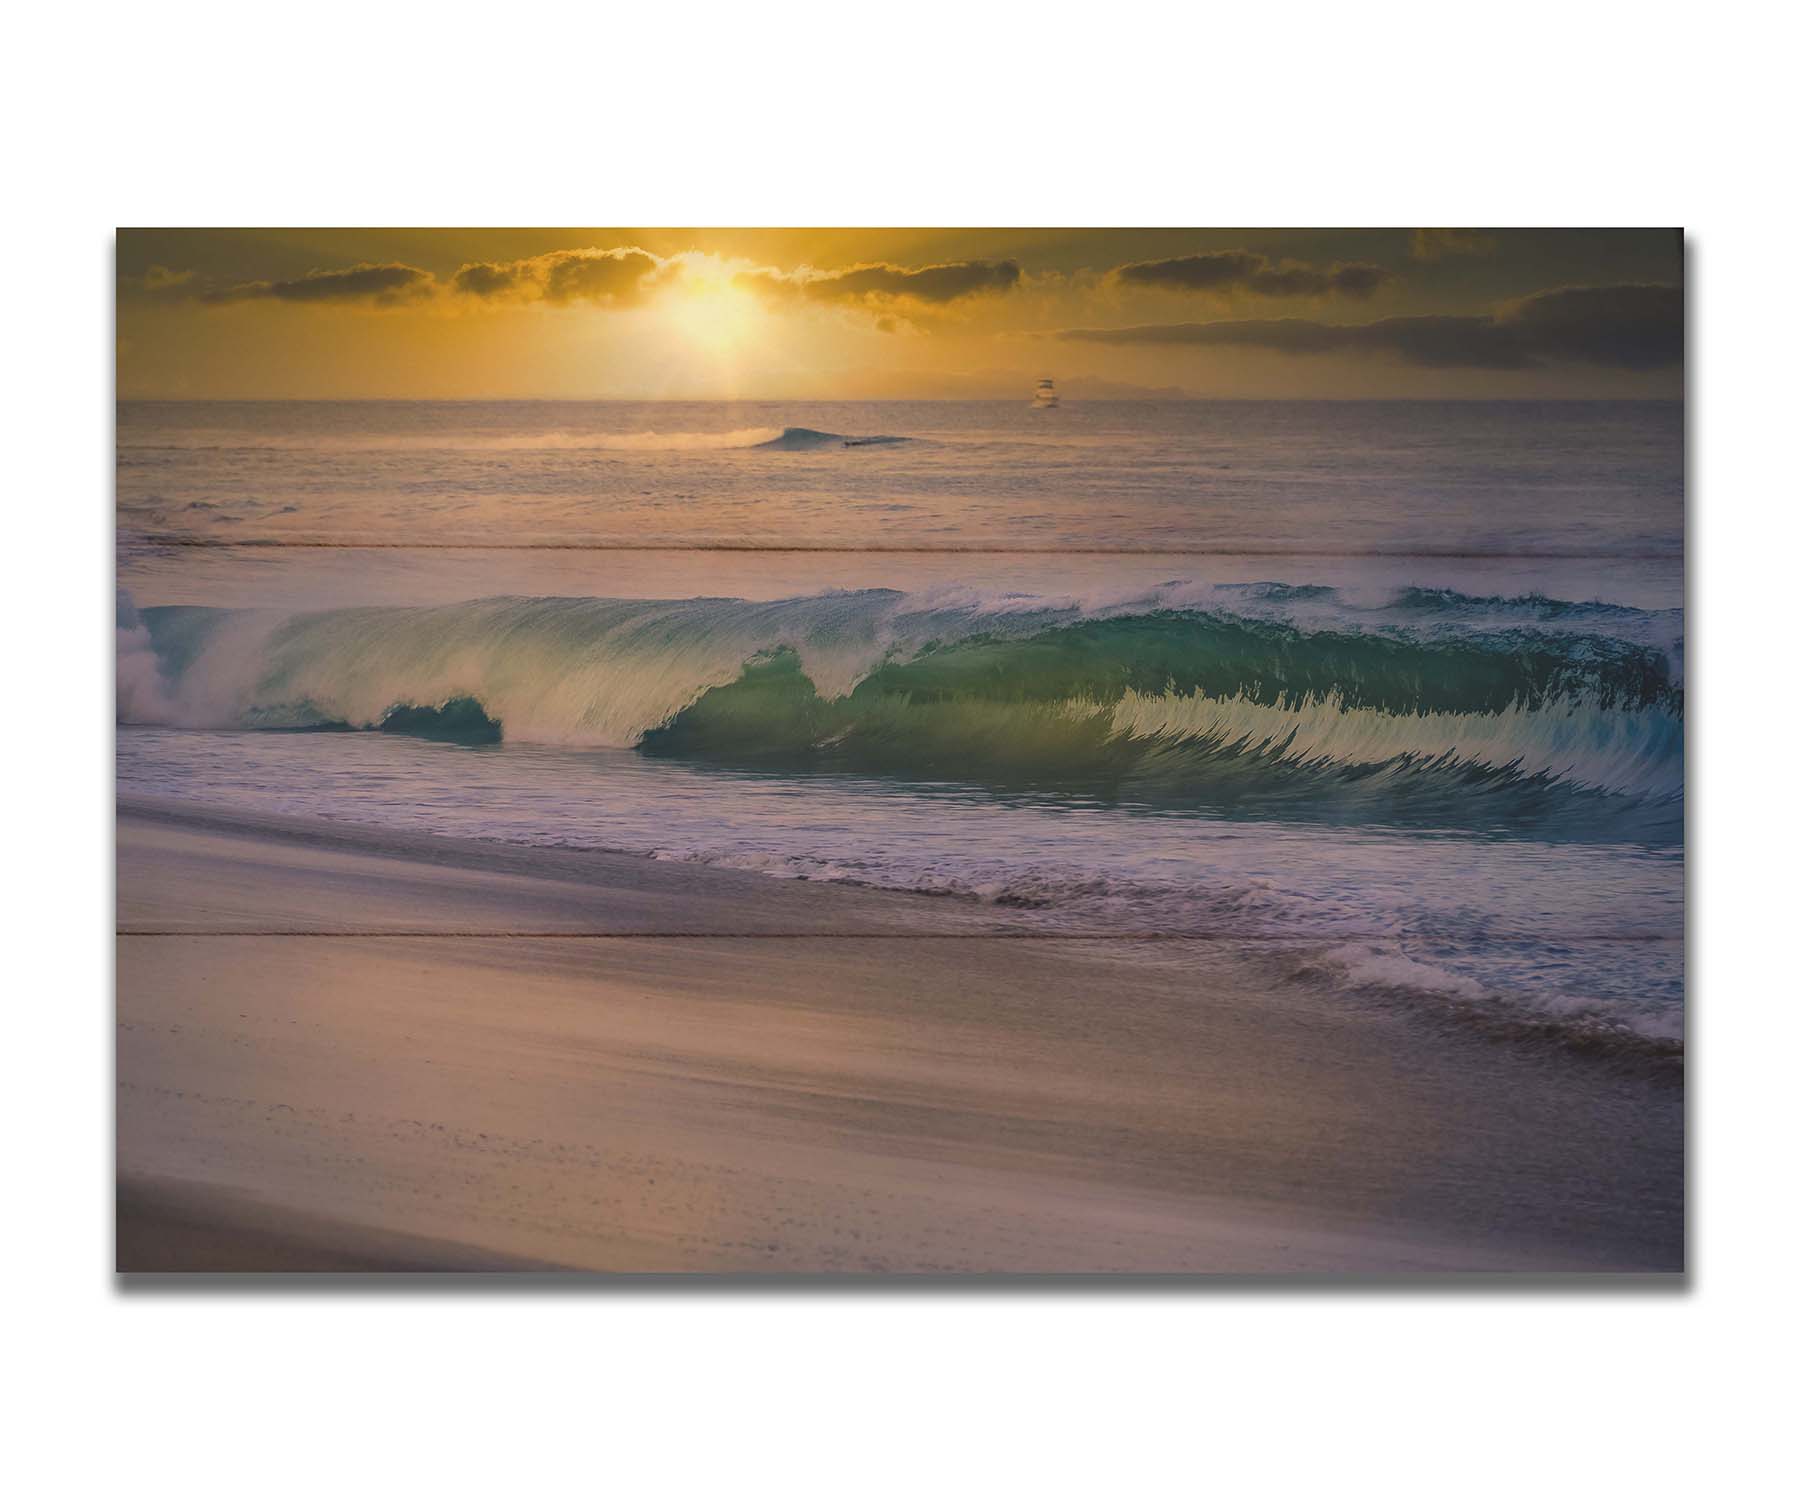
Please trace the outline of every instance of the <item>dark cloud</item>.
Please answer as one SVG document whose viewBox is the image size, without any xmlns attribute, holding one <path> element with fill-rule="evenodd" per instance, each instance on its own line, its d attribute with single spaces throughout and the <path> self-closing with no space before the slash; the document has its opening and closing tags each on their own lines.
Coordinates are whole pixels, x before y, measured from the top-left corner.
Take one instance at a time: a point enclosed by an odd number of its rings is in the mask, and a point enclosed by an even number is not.
<svg viewBox="0 0 1800 1500">
<path fill-rule="evenodd" d="M 153 264 L 139 277 L 122 277 L 120 281 L 129 285 L 131 289 L 154 297 L 183 297 L 195 295 L 198 288 L 196 273 L 190 270 L 177 271 L 165 266 Z"/>
<path fill-rule="evenodd" d="M 202 294 L 205 301 L 226 302 L 266 299 L 291 302 L 369 301 L 385 305 L 410 300 L 430 293 L 436 281 L 429 271 L 398 263 L 377 264 L 365 263 L 341 270 L 313 270 L 295 279 L 248 282 Z"/>
<path fill-rule="evenodd" d="M 1227 291 L 1239 288 L 1268 262 L 1265 257 L 1246 250 L 1232 250 L 1121 265 L 1110 274 L 1124 284 L 1192 291 Z"/>
<path fill-rule="evenodd" d="M 362 263 L 340 270 L 313 270 L 293 279 L 261 280 L 223 284 L 190 270 L 175 270 L 163 265 L 153 265 L 140 275 L 119 277 L 120 295 L 166 302 L 197 302 L 215 305 L 260 300 L 295 302 L 366 302 L 384 306 L 407 302 L 430 294 L 437 284 L 431 272 L 399 263 Z"/>
<path fill-rule="evenodd" d="M 1331 271 L 1332 289 L 1340 295 L 1359 300 L 1371 297 L 1383 286 L 1395 278 L 1394 273 L 1374 263 L 1356 262 L 1335 265 Z"/>
<path fill-rule="evenodd" d="M 520 278 L 516 264 L 483 262 L 464 264 L 455 274 L 452 281 L 453 288 L 458 292 L 481 297 L 500 296 L 517 290 Z"/>
<path fill-rule="evenodd" d="M 1413 258 L 1424 261 L 1434 261 L 1450 255 L 1484 255 L 1492 253 L 1497 245 L 1493 238 L 1477 230 L 1464 228 L 1422 228 L 1412 230 L 1410 252 Z"/>
<path fill-rule="evenodd" d="M 1390 270 L 1369 262 L 1336 263 L 1326 268 L 1296 260 L 1274 261 L 1261 253 L 1240 249 L 1125 264 L 1109 273 L 1116 282 L 1128 286 L 1224 295 L 1245 294 L 1272 298 L 1341 296 L 1358 300 L 1368 299 L 1395 277 Z"/>
<path fill-rule="evenodd" d="M 658 258 L 641 249 L 625 248 L 599 253 L 557 253 L 541 258 L 544 263 L 544 293 L 546 300 L 559 303 L 577 301 L 616 302 L 635 300 L 641 291 L 643 282 L 662 264 Z"/>
<path fill-rule="evenodd" d="M 1543 292 L 1500 308 L 1495 318 L 1500 331 L 1511 332 L 1526 347 L 1543 358 L 1580 361 L 1632 368 L 1648 368 L 1680 363 L 1684 352 L 1684 296 L 1681 287 L 1666 285 L 1615 285 L 1565 288 Z"/>
<path fill-rule="evenodd" d="M 902 300 L 938 306 L 971 296 L 1008 291 L 1018 285 L 1022 272 L 1016 260 L 960 261 L 911 269 L 886 263 L 865 264 L 830 273 L 765 271 L 742 272 L 736 280 L 742 285 L 775 297 L 877 305 Z"/>
<path fill-rule="evenodd" d="M 636 246 L 559 251 L 509 262 L 483 262 L 464 264 L 451 281 L 456 292 L 481 298 L 517 297 L 561 304 L 583 301 L 622 306 L 637 301 L 646 289 L 647 280 L 669 263 Z"/>
<path fill-rule="evenodd" d="M 1570 362 L 1641 370 L 1680 363 L 1684 347 L 1682 288 L 1661 284 L 1556 288 L 1504 305 L 1487 315 L 1394 317 L 1361 324 L 1332 324 L 1306 319 L 1229 320 L 1102 329 L 1069 329 L 1055 335 L 1062 339 L 1118 344 L 1256 348 L 1297 355 L 1344 353 L 1385 355 L 1426 367 L 1506 370 Z"/>
</svg>

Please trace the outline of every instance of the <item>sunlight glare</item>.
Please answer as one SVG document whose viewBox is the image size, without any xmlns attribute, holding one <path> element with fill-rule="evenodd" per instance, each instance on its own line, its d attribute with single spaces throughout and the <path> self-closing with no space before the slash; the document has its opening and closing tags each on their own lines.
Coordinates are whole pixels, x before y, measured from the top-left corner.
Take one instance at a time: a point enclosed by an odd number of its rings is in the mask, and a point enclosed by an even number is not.
<svg viewBox="0 0 1800 1500">
<path fill-rule="evenodd" d="M 766 312 L 757 297 L 736 283 L 737 265 L 712 256 L 686 257 L 681 273 L 664 297 L 660 310 L 670 329 L 690 345 L 715 360 L 726 361 L 749 345 L 762 330 Z"/>
</svg>

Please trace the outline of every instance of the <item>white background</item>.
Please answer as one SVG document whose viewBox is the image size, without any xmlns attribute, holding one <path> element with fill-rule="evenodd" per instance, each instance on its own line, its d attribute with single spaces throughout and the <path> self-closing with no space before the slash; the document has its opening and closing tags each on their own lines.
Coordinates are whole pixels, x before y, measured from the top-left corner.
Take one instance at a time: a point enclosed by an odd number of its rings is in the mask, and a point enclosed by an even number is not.
<svg viewBox="0 0 1800 1500">
<path fill-rule="evenodd" d="M 754 1494 L 1749 1495 L 1793 1477 L 1777 1431 L 1792 1420 L 1794 967 L 1795 427 L 1791 48 L 1761 5 L 1238 6 L 1227 9 L 1039 4 L 673 8 L 579 6 L 29 7 L 7 22 L 4 428 L 7 907 L 12 974 L 5 1004 L 7 1438 L 0 1470 L 12 1493 L 170 1495 Z M 112 227 L 118 224 L 589 224 L 1685 224 L 1690 235 L 1693 1278 L 1685 1289 L 942 1290 L 121 1295 L 110 1278 L 111 952 L 110 822 Z"/>
</svg>

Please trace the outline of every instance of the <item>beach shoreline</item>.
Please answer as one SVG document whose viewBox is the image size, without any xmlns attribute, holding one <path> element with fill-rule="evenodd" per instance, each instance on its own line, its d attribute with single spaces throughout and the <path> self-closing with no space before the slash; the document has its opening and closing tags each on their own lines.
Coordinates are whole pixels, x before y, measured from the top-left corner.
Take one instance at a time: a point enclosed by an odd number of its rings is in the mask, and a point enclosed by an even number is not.
<svg viewBox="0 0 1800 1500">
<path fill-rule="evenodd" d="M 1578 1058 L 1530 1053 L 1279 985 L 1227 943 L 1140 946 L 1023 934 L 1003 911 L 961 902 L 588 851 L 541 849 L 131 800 L 119 806 L 119 1270 L 494 1269 L 817 1274 L 866 1273 L 1679 1271 L 1682 1267 L 1682 1090 Z"/>
</svg>

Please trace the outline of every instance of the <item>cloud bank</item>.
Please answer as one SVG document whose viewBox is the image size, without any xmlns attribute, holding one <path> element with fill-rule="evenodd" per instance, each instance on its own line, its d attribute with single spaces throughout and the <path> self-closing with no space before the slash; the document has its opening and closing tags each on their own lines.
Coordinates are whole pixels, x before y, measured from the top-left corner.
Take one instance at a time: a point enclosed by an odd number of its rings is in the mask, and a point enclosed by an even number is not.
<svg viewBox="0 0 1800 1500">
<path fill-rule="evenodd" d="M 1010 291 L 1019 284 L 1022 274 L 1019 262 L 971 260 L 908 268 L 887 263 L 864 264 L 833 272 L 820 272 L 805 268 L 790 272 L 764 268 L 738 274 L 737 284 L 776 300 L 801 300 L 880 307 L 903 302 L 922 306 L 942 306 L 967 298 Z"/>
<path fill-rule="evenodd" d="M 1277 261 L 1246 248 L 1131 263 L 1113 268 L 1110 279 L 1123 286 L 1217 295 L 1246 295 L 1274 298 L 1339 296 L 1364 301 L 1395 279 L 1394 273 L 1372 262 L 1337 263 L 1323 267 L 1296 260 Z"/>
<path fill-rule="evenodd" d="M 625 307 L 639 302 L 666 267 L 675 264 L 638 247 L 628 246 L 603 250 L 592 248 L 556 251 L 517 261 L 465 263 L 453 276 L 451 286 L 456 293 L 482 299 L 539 300 L 554 304 L 587 303 Z"/>
<path fill-rule="evenodd" d="M 1434 261 L 1450 256 L 1477 256 L 1491 254 L 1496 248 L 1496 240 L 1478 230 L 1463 228 L 1421 228 L 1412 230 L 1410 253 L 1413 258 L 1422 261 Z"/>
<path fill-rule="evenodd" d="M 1515 370 L 1570 363 L 1646 370 L 1680 363 L 1684 350 L 1683 291 L 1675 285 L 1632 284 L 1551 289 L 1501 306 L 1488 314 L 1397 317 L 1358 324 L 1334 324 L 1305 319 L 1257 319 L 1061 330 L 1052 336 L 1066 340 L 1107 344 L 1253 348 L 1295 355 L 1358 354 L 1385 356 L 1424 367 Z"/>
<path fill-rule="evenodd" d="M 219 304 L 266 300 L 296 303 L 396 305 L 438 297 L 471 304 L 541 303 L 560 306 L 581 304 L 617 308 L 633 307 L 692 273 L 687 256 L 664 257 L 636 246 L 558 250 L 516 260 L 466 262 L 444 282 L 427 270 L 400 263 L 363 263 L 345 269 L 313 270 L 293 279 L 249 281 L 221 287 L 201 280 L 193 273 L 154 266 L 142 277 L 120 278 L 121 293 L 160 300 Z M 968 260 L 912 268 L 880 261 L 837 270 L 758 268 L 736 271 L 733 282 L 770 300 L 790 304 L 815 303 L 863 308 L 880 316 L 890 329 L 896 326 L 889 314 L 905 315 L 1014 289 L 1023 277 L 1018 261 Z"/>
<path fill-rule="evenodd" d="M 294 279 L 253 281 L 200 293 L 203 301 L 232 302 L 264 299 L 300 303 L 341 302 L 371 302 L 389 306 L 429 295 L 437 283 L 430 272 L 400 263 L 362 263 L 343 270 L 314 270 Z"/>
<path fill-rule="evenodd" d="M 363 263 L 340 269 L 312 270 L 294 278 L 254 280 L 220 284 L 191 270 L 176 270 L 160 264 L 150 266 L 140 275 L 120 275 L 118 284 L 120 296 L 159 302 L 216 305 L 257 301 L 272 301 L 303 304 L 366 304 L 394 306 L 428 297 L 438 286 L 431 272 L 397 262 Z"/>
</svg>

